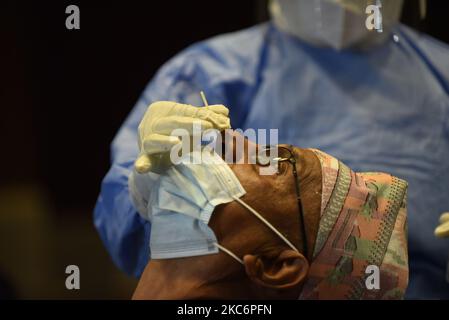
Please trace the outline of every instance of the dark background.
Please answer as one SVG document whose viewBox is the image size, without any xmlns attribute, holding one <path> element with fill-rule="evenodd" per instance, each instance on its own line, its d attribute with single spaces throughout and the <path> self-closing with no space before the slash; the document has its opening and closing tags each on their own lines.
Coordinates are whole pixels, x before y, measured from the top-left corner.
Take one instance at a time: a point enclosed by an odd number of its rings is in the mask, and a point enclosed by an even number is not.
<svg viewBox="0 0 449 320">
<path fill-rule="evenodd" d="M 92 225 L 92 212 L 102 179 L 109 167 L 109 144 L 146 84 L 161 64 L 190 44 L 218 34 L 242 29 L 267 19 L 266 1 L 155 1 L 1 1 L 0 6 L 0 203 L 0 296 L 26 298 L 128 298 L 136 281 L 126 277 L 113 266 Z M 420 20 L 418 0 L 406 0 L 402 20 L 413 27 L 449 43 L 449 29 L 448 25 L 449 1 L 429 0 L 426 20 Z M 64 286 L 64 269 L 67 264 L 79 264 L 82 274 L 82 290 L 69 292 Z M 65 8 L 70 4 L 78 4 L 81 14 L 81 30 L 67 30 L 65 26 Z"/>
</svg>

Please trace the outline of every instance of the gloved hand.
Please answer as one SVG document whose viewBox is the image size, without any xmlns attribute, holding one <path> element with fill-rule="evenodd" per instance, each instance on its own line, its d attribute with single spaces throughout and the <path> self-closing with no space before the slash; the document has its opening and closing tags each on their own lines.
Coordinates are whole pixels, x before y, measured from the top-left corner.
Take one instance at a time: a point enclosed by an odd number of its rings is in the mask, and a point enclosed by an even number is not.
<svg viewBox="0 0 449 320">
<path fill-rule="evenodd" d="M 171 165 L 170 156 L 170 151 L 173 146 L 181 142 L 178 137 L 170 135 L 173 130 L 179 128 L 185 129 L 192 135 L 193 123 L 201 123 L 201 130 L 213 129 L 224 130 L 230 128 L 229 110 L 224 105 L 212 105 L 204 107 L 198 107 L 167 101 L 160 101 L 151 104 L 148 108 L 138 128 L 138 139 L 140 154 L 135 163 L 135 168 L 138 173 L 145 173 L 149 171 L 159 173 L 164 169 Z"/>
<path fill-rule="evenodd" d="M 440 224 L 435 230 L 435 235 L 438 237 L 449 237 L 449 212 L 446 212 L 441 215 L 439 220 Z"/>
</svg>

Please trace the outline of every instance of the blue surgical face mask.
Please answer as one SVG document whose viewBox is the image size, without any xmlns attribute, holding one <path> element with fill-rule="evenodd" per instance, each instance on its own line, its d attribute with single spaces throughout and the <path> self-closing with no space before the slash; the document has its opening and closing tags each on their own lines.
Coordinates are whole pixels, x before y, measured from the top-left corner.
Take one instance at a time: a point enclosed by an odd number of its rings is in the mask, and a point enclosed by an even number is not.
<svg viewBox="0 0 449 320">
<path fill-rule="evenodd" d="M 151 231 L 150 246 L 152 259 L 163 259 L 196 256 L 218 253 L 219 248 L 241 263 L 244 263 L 240 258 L 219 244 L 213 231 L 209 228 L 208 224 L 216 206 L 234 201 L 238 202 L 257 217 L 290 246 L 293 250 L 298 251 L 287 239 L 256 211 L 240 199 L 246 192 L 233 172 L 220 156 L 213 152 L 203 150 L 193 152 L 182 158 L 181 163 L 168 169 L 158 180 L 152 189 L 151 200 L 148 206 L 148 218 L 151 222 Z"/>
</svg>

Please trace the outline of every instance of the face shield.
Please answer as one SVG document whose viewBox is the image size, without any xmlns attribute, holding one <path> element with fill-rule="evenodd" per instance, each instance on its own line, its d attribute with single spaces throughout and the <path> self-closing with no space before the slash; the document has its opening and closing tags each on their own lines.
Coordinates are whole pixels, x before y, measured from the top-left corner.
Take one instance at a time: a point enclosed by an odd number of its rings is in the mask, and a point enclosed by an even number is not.
<svg viewBox="0 0 449 320">
<path fill-rule="evenodd" d="M 303 40 L 313 45 L 321 47 L 329 47 L 339 50 L 350 48 L 365 49 L 382 43 L 389 37 L 391 29 L 399 20 L 403 4 L 403 0 L 390 0 L 386 1 L 376 0 L 272 0 L 269 4 L 270 15 L 278 28 Z"/>
</svg>

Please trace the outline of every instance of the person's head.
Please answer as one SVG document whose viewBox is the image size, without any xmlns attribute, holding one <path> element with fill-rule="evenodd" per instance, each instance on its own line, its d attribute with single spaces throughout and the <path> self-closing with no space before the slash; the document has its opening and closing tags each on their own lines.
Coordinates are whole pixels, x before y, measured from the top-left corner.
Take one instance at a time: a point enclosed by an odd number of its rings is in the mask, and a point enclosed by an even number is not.
<svg viewBox="0 0 449 320">
<path fill-rule="evenodd" d="M 320 163 L 312 151 L 284 145 L 279 146 L 278 157 L 293 158 L 279 163 L 277 173 L 273 175 L 261 175 L 259 171 L 261 164 L 248 161 L 248 140 L 245 140 L 245 151 L 241 155 L 246 158 L 239 164 L 228 164 L 246 192 L 241 199 L 256 210 L 292 243 L 299 250 L 293 250 L 262 222 L 244 207 L 235 201 L 217 206 L 214 211 L 208 225 L 213 231 L 220 245 L 228 249 L 243 260 L 243 265 L 221 251 L 217 254 L 171 259 L 162 259 L 150 261 L 142 276 L 133 298 L 184 299 L 221 298 L 284 298 L 297 299 L 309 268 L 309 258 L 304 253 L 305 248 L 313 248 L 318 226 L 321 194 L 321 174 Z M 299 181 L 300 187 L 300 202 L 298 199 L 296 185 Z M 236 146 L 231 140 L 231 149 Z M 302 216 L 304 220 L 304 229 L 302 223 Z"/>
<path fill-rule="evenodd" d="M 391 30 L 399 20 L 402 9 L 403 0 L 391 0 L 385 1 L 375 0 L 271 0 L 269 7 L 271 16 L 276 26 L 282 30 L 293 35 L 306 42 L 319 47 L 330 47 L 337 50 L 348 49 L 368 49 L 386 41 L 390 35 Z"/>
<path fill-rule="evenodd" d="M 151 259 L 142 275 L 134 295 L 135 299 L 288 299 L 399 298 L 403 296 L 408 280 L 408 265 L 406 231 L 406 182 L 390 175 L 381 173 L 355 173 L 338 160 L 318 150 L 279 145 L 277 154 L 268 153 L 268 157 L 276 163 L 276 174 L 263 176 L 260 169 L 267 164 L 264 158 L 251 161 L 250 143 L 247 139 L 242 153 L 233 150 L 234 164 L 226 164 L 215 152 L 207 162 L 196 164 L 189 162 L 174 166 L 161 176 L 150 197 L 151 247 Z M 367 272 L 377 272 L 372 288 L 366 285 Z M 209 152 L 190 153 L 187 158 L 200 154 L 208 158 Z M 236 145 L 233 139 L 226 139 L 233 149 Z"/>
</svg>

